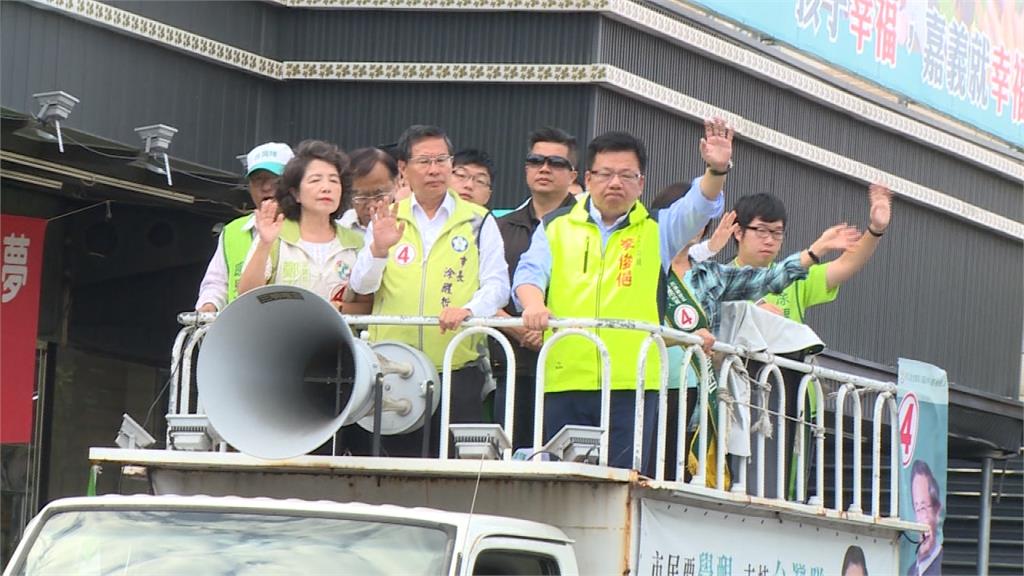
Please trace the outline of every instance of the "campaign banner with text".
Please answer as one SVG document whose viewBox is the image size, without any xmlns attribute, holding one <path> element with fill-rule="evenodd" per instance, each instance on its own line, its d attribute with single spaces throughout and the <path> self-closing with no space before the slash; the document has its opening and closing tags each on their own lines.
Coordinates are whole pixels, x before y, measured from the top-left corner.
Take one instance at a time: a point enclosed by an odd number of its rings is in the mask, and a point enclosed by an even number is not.
<svg viewBox="0 0 1024 576">
<path fill-rule="evenodd" d="M 0 236 L 2 240 L 2 302 L 0 306 L 0 392 L 0 443 L 28 443 L 31 439 L 33 412 L 32 398 L 35 379 L 35 352 L 37 337 L 41 280 L 46 220 L 2 214 L 0 218 Z"/>
<path fill-rule="evenodd" d="M 1024 145 L 1024 0 L 749 0 L 689 0 L 743 25 L 904 95 L 908 100 L 918 102 L 1018 145 Z"/>
<path fill-rule="evenodd" d="M 732 513 L 644 498 L 641 502 L 640 536 L 637 574 L 644 576 L 821 576 L 863 574 L 894 574 L 898 564 L 896 541 L 846 531 L 841 525 L 825 526 L 774 516 L 760 517 L 743 513 Z"/>
</svg>

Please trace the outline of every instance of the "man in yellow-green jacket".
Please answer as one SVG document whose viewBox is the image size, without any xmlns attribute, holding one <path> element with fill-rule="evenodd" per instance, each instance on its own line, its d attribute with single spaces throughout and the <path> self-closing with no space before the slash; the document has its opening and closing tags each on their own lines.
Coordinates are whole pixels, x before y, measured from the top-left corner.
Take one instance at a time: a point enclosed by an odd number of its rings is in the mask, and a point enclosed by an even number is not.
<svg viewBox="0 0 1024 576">
<path fill-rule="evenodd" d="M 445 351 L 456 330 L 467 317 L 492 317 L 509 299 L 509 282 L 502 238 L 495 221 L 487 209 L 463 200 L 448 187 L 452 171 L 452 145 L 439 127 L 415 125 L 405 130 L 398 143 L 398 168 L 412 189 L 413 195 L 388 207 L 378 206 L 367 230 L 364 246 L 351 273 L 349 286 L 356 294 L 374 294 L 373 315 L 438 316 L 440 327 L 374 326 L 370 331 L 371 341 L 398 340 L 422 350 L 433 362 L 440 373 Z M 480 338 L 464 339 L 453 353 L 451 423 L 482 422 L 481 390 L 487 374 L 481 369 Z M 420 451 L 415 437 L 384 443 L 390 455 L 414 455 Z M 438 427 L 435 423 L 430 445 L 436 454 Z"/>
<path fill-rule="evenodd" d="M 609 132 L 595 138 L 587 148 L 588 169 L 584 178 L 589 192 L 574 205 L 547 215 L 543 226 L 538 227 L 514 275 L 513 290 L 527 329 L 546 329 L 550 316 L 640 320 L 658 326 L 663 315 L 664 279 L 672 258 L 709 220 L 723 212 L 722 187 L 732 164 L 732 130 L 720 119 L 707 120 L 700 150 L 707 169 L 703 175 L 694 179 L 687 194 L 664 210 L 650 214 L 640 202 L 647 160 L 644 144 L 625 132 Z M 567 338 L 553 345 L 545 369 L 544 437 L 548 440 L 566 424 L 600 425 L 600 358 L 593 345 L 579 338 Z M 609 465 L 631 468 L 637 364 L 643 332 L 605 329 L 597 333 L 610 352 L 612 398 L 609 437 Z M 646 370 L 643 452 L 645 473 L 648 462 L 652 462 L 659 366 L 656 353 L 649 355 Z"/>
</svg>

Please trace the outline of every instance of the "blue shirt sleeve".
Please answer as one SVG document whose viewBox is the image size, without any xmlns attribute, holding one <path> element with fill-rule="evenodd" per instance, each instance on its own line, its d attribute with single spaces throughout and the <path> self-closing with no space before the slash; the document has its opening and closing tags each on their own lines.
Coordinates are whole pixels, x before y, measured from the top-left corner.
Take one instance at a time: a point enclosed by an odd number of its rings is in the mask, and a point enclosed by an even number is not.
<svg viewBox="0 0 1024 576">
<path fill-rule="evenodd" d="M 540 225 L 534 231 L 529 248 L 522 256 L 514 273 L 512 292 L 512 300 L 517 310 L 522 311 L 523 309 L 516 293 L 518 286 L 528 284 L 538 287 L 542 292 L 546 292 L 551 276 L 552 258 L 549 244 L 547 239 L 544 225 Z"/>
<path fill-rule="evenodd" d="M 672 259 L 706 224 L 710 219 L 721 215 L 724 207 L 724 194 L 719 194 L 715 201 L 710 201 L 705 198 L 700 188 L 701 176 L 693 179 L 691 186 L 687 193 L 675 202 L 658 213 L 660 244 L 663 269 L 668 270 Z"/>
</svg>

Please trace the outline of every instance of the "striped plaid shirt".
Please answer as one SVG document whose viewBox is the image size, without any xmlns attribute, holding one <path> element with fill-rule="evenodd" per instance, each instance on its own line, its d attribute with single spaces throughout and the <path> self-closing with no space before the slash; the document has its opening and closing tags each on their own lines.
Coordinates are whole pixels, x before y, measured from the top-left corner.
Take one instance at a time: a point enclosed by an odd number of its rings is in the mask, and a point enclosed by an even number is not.
<svg viewBox="0 0 1024 576">
<path fill-rule="evenodd" d="M 780 292 L 793 281 L 805 278 L 808 272 L 800 263 L 799 251 L 778 263 L 765 268 L 747 266 L 741 267 L 721 264 L 711 260 L 700 262 L 691 262 L 691 269 L 685 274 L 685 279 L 702 305 L 711 325 L 712 333 L 718 334 L 721 321 L 719 311 L 721 303 L 727 301 L 757 300 L 767 294 Z"/>
</svg>

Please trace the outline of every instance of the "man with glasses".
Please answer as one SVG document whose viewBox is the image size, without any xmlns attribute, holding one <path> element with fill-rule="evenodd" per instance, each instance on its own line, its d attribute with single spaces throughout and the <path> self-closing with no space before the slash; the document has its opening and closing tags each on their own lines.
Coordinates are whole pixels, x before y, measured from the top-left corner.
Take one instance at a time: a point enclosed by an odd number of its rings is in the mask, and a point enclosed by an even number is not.
<svg viewBox="0 0 1024 576">
<path fill-rule="evenodd" d="M 869 226 L 856 247 L 833 261 L 812 267 L 806 279 L 792 283 L 780 293 L 767 296 L 762 307 L 803 324 L 807 308 L 833 301 L 837 297 L 840 286 L 854 276 L 864 267 L 875 251 L 890 222 L 891 210 L 891 192 L 882 184 L 872 184 L 869 188 Z M 785 233 L 787 216 L 785 206 L 779 198 L 765 193 L 743 196 L 737 201 L 735 209 L 740 230 L 735 233 L 738 251 L 735 262 L 737 266 L 767 267 L 771 265 L 780 252 Z"/>
<path fill-rule="evenodd" d="M 351 187 L 344 191 L 353 206 L 343 214 L 339 221 L 340 226 L 365 234 L 369 224 L 373 208 L 378 202 L 388 206 L 393 202 L 398 174 L 397 162 L 390 154 L 378 148 L 362 148 L 352 152 L 350 168 Z"/>
<path fill-rule="evenodd" d="M 867 263 L 875 251 L 890 222 L 892 194 L 888 188 L 880 184 L 871 184 L 868 189 L 869 209 L 869 222 L 867 229 L 852 249 L 846 251 L 833 261 L 822 263 L 815 256 L 816 265 L 810 267 L 806 278 L 792 282 L 778 293 L 768 295 L 758 301 L 759 306 L 796 322 L 804 324 L 807 308 L 831 302 L 837 297 L 840 286 L 858 273 Z M 734 234 L 738 252 L 733 264 L 737 266 L 770 267 L 780 252 L 786 232 L 787 214 L 783 202 L 776 196 L 764 192 L 741 197 L 735 205 L 736 221 L 740 228 Z M 802 374 L 782 369 L 786 390 L 786 415 L 795 420 L 799 405 L 796 396 Z M 797 426 L 787 426 L 785 461 L 790 462 L 788 493 L 792 497 L 796 490 L 795 480 L 796 472 L 792 450 Z M 775 478 L 775 443 L 769 443 L 766 458 L 767 468 L 766 477 Z M 763 365 L 753 362 L 747 369 L 755 376 Z M 769 408 L 773 410 L 777 408 L 777 396 L 773 396 Z M 804 413 L 811 415 L 816 403 L 810 402 L 811 409 Z M 813 460 L 805 458 L 806 467 Z M 806 481 L 810 482 L 810 474 L 805 474 Z"/>
<path fill-rule="evenodd" d="M 565 131 L 554 127 L 543 127 L 532 132 L 529 136 L 530 148 L 524 160 L 525 179 L 530 193 L 529 199 L 516 210 L 499 218 L 498 223 L 505 245 L 505 258 L 510 272 L 515 270 L 522 256 L 530 246 L 531 238 L 545 216 L 561 208 L 571 207 L 576 202 L 568 189 L 577 177 L 576 164 L 576 139 Z M 523 328 L 508 328 L 503 330 L 512 340 L 516 359 L 515 421 L 513 447 L 530 446 L 532 442 L 536 382 L 537 354 L 543 341 L 543 333 L 539 330 L 530 330 Z M 491 349 L 491 356 L 495 361 L 494 372 L 498 379 L 494 405 L 496 421 L 503 424 L 506 399 L 505 365 L 507 361 L 501 348 L 495 344 Z M 515 306 L 510 302 L 499 315 L 519 316 Z"/>
<path fill-rule="evenodd" d="M 650 215 L 639 200 L 643 191 L 647 158 L 644 144 L 625 132 L 609 132 L 596 137 L 588 147 L 588 166 L 585 181 L 589 194 L 574 206 L 552 212 L 537 230 L 515 273 L 514 290 L 527 329 L 546 330 L 550 316 L 628 319 L 659 325 L 662 315 L 665 275 L 675 254 L 702 229 L 709 219 L 723 212 L 722 188 L 731 164 L 733 132 L 721 118 L 705 121 L 705 137 L 700 140 L 700 153 L 707 167 L 703 175 L 694 179 L 687 194 L 663 210 Z M 549 439 L 566 424 L 600 425 L 601 360 L 592 343 L 574 336 L 554 343 L 545 370 L 544 437 Z M 612 393 L 608 460 L 611 466 L 632 468 L 634 405 L 640 347 L 647 334 L 633 330 L 600 329 L 599 334 L 610 355 Z M 660 367 L 657 353 L 648 355 L 645 376 L 642 471 L 646 472 L 652 454 Z"/>
<path fill-rule="evenodd" d="M 509 294 L 508 270 L 503 255 L 503 242 L 494 219 L 485 208 L 463 200 L 449 188 L 452 169 L 452 146 L 444 130 L 434 126 L 413 125 L 405 131 L 398 142 L 398 168 L 409 184 L 413 195 L 388 207 L 381 203 L 376 206 L 366 235 L 366 242 L 351 273 L 349 286 L 357 294 L 374 294 L 373 315 L 438 316 L 440 327 L 373 326 L 370 331 L 371 341 L 396 340 L 421 349 L 440 371 L 447 346 L 464 320 L 470 316 L 491 317 L 507 302 Z M 454 351 L 451 394 L 451 423 L 481 422 L 481 390 L 486 377 L 479 365 L 479 338 L 471 337 L 462 341 Z M 397 439 L 387 451 L 393 455 L 414 455 L 419 452 L 417 444 L 408 439 Z M 437 453 L 437 425 L 431 440 L 433 453 Z M 434 421 L 439 424 L 439 410 Z"/>
<path fill-rule="evenodd" d="M 201 283 L 196 309 L 201 312 L 218 312 L 238 296 L 237 288 L 245 260 L 256 233 L 254 216 L 249 214 L 238 218 L 225 225 L 219 238 L 217 247 Z M 254 147 L 246 157 L 248 191 L 256 209 L 263 201 L 273 198 L 286 164 L 295 155 L 287 144 L 271 142 Z"/>
<path fill-rule="evenodd" d="M 928 525 L 928 530 L 922 535 L 917 551 L 917 556 L 908 569 L 907 576 L 933 576 L 941 574 L 943 554 L 941 534 L 941 514 L 943 510 L 943 500 L 938 483 L 927 463 L 923 460 L 915 460 L 912 466 L 911 477 L 911 494 L 916 522 Z"/>
<path fill-rule="evenodd" d="M 493 161 L 486 152 L 476 149 L 465 149 L 456 153 L 453 158 L 452 188 L 462 199 L 486 208 L 492 195 L 492 184 L 495 170 Z"/>
</svg>

